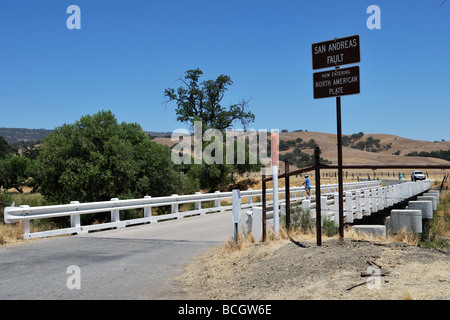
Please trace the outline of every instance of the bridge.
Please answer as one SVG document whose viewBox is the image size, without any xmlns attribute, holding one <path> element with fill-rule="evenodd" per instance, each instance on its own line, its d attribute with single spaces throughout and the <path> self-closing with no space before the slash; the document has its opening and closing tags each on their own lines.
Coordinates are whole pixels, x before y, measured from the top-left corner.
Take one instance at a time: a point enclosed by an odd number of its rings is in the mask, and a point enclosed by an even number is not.
<svg viewBox="0 0 450 320">
<path fill-rule="evenodd" d="M 141 199 L 120 200 L 116 198 L 107 201 L 84 203 L 73 201 L 69 204 L 33 207 L 25 205 L 18 207 L 6 207 L 4 213 L 4 219 L 6 223 L 23 223 L 23 235 L 24 239 L 40 238 L 63 235 L 86 234 L 90 232 L 108 229 L 119 229 L 142 224 L 154 224 L 164 221 L 231 211 L 233 192 L 218 192 L 203 194 L 199 192 L 192 195 L 174 195 L 166 197 L 153 197 L 147 196 Z M 30 221 L 38 219 L 49 219 L 57 217 L 67 217 L 70 221 L 70 227 L 61 229 L 31 232 Z M 380 188 L 381 181 L 368 181 L 344 184 L 344 191 L 356 192 L 357 190 L 369 193 L 371 198 L 379 192 L 389 192 L 387 188 Z M 241 208 L 246 209 L 261 206 L 262 190 L 252 190 L 241 191 Z M 110 217 L 110 221 L 105 223 L 89 225 L 81 225 L 80 215 L 102 212 Z M 304 187 L 290 187 L 290 202 L 300 202 L 305 205 L 307 201 Z M 143 217 L 124 220 L 120 220 L 120 213 L 135 209 L 143 209 Z M 337 184 L 320 185 L 322 196 L 330 196 L 336 194 L 338 188 Z M 157 207 L 171 207 L 170 214 L 152 215 Z M 286 198 L 285 188 L 278 188 L 279 197 Z M 187 210 L 179 210 L 184 204 Z M 269 194 L 273 192 L 272 188 L 268 190 Z M 409 189 L 404 187 L 402 189 Z"/>
<path fill-rule="evenodd" d="M 232 192 L 218 192 L 207 194 L 200 194 L 126 200 L 113 199 L 109 201 L 90 203 L 73 202 L 66 205 L 34 207 L 8 207 L 5 211 L 5 221 L 9 223 L 21 223 L 25 224 L 24 237 L 28 239 L 50 237 L 39 241 L 31 241 L 21 245 L 0 247 L 0 298 L 5 299 L 181 299 L 186 298 L 177 283 L 172 280 L 189 261 L 209 248 L 220 245 L 233 237 L 232 210 Z M 365 215 L 377 209 L 379 204 L 408 196 L 419 191 L 418 185 L 429 186 L 426 182 L 406 183 L 382 188 L 380 181 L 344 184 L 347 202 L 346 219 L 359 219 L 360 214 Z M 72 222 L 69 228 L 36 232 L 30 232 L 30 220 L 65 216 Z M 247 190 L 241 192 L 242 219 L 245 224 L 247 210 L 257 210 L 261 205 L 261 190 Z M 334 218 L 334 201 L 337 185 L 321 185 L 321 202 L 326 198 L 327 207 L 322 206 L 324 212 Z M 315 211 L 315 199 L 307 199 L 304 187 L 290 188 L 290 200 Z M 94 225 L 80 225 L 80 215 L 101 211 L 111 218 L 110 222 Z M 120 220 L 120 212 L 143 207 L 144 217 L 126 220 Z M 170 206 L 170 213 L 158 216 L 152 215 L 153 209 L 159 206 Z M 284 187 L 278 190 L 282 207 L 286 196 Z M 78 274 L 80 286 L 74 288 Z M 362 208 L 359 212 L 358 196 Z M 57 235 L 70 235 L 63 237 L 53 237 Z"/>
</svg>

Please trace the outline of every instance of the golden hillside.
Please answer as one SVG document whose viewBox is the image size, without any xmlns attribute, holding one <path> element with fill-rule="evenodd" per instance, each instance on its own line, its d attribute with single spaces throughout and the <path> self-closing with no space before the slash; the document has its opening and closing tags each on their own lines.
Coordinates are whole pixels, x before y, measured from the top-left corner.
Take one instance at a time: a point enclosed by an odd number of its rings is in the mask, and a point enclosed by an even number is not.
<svg viewBox="0 0 450 320">
<path fill-rule="evenodd" d="M 390 145 L 389 149 L 376 152 L 363 151 L 349 147 L 343 147 L 343 160 L 344 164 L 385 164 L 389 163 L 394 164 L 449 164 L 449 161 L 434 158 L 414 157 L 406 157 L 405 155 L 415 151 L 419 152 L 423 151 L 427 152 L 450 149 L 450 142 L 445 141 L 433 142 L 409 139 L 389 134 L 365 134 L 359 141 L 364 141 L 370 137 L 381 141 L 378 143 L 382 146 Z M 321 157 L 337 163 L 337 141 L 336 134 L 309 131 L 307 132 L 280 132 L 280 141 L 295 140 L 300 137 L 305 143 L 313 138 L 319 146 L 322 152 Z M 170 146 L 176 144 L 169 138 L 156 138 L 154 141 L 158 143 Z M 303 152 L 313 154 L 313 149 L 304 149 Z M 293 148 L 286 151 L 280 153 L 292 152 Z M 400 155 L 393 155 L 397 152 Z"/>
<path fill-rule="evenodd" d="M 364 141 L 370 137 L 381 141 L 378 143 L 382 146 L 390 145 L 390 149 L 377 152 L 370 152 L 343 146 L 343 160 L 344 164 L 401 164 L 405 163 L 414 164 L 449 164 L 449 162 L 441 159 L 418 157 L 406 157 L 405 155 L 414 151 L 420 152 L 423 151 L 427 152 L 450 149 L 450 142 L 443 141 L 437 142 L 433 142 L 414 140 L 387 134 L 366 134 L 359 141 Z M 337 139 L 335 134 L 316 132 L 288 132 L 286 133 L 280 133 L 280 140 L 294 140 L 300 137 L 304 141 L 308 141 L 313 138 L 319 146 L 322 152 L 321 157 L 337 163 Z M 313 150 L 304 150 L 304 152 L 312 154 Z M 400 151 L 398 156 L 392 153 Z"/>
<path fill-rule="evenodd" d="M 450 149 L 450 142 L 441 141 L 439 142 L 433 142 L 414 140 L 388 134 L 367 134 L 355 142 L 364 141 L 370 137 L 379 141 L 380 146 L 391 146 L 386 150 L 381 150 L 377 152 L 370 152 L 343 146 L 343 164 L 417 164 L 417 166 L 431 164 L 444 164 L 449 165 L 450 161 L 434 158 L 404 156 L 411 152 L 415 151 L 419 152 L 423 151 L 427 152 Z M 322 150 L 321 157 L 330 160 L 332 163 L 337 164 L 337 139 L 336 134 L 309 131 L 307 132 L 280 132 L 280 141 L 296 140 L 297 138 L 301 138 L 303 142 L 307 142 L 312 138 Z M 368 169 L 362 169 L 360 170 L 348 170 L 344 171 L 344 182 L 354 181 L 367 178 L 374 179 L 398 179 L 398 174 L 402 172 L 404 180 L 409 181 L 412 170 L 390 169 L 380 169 L 375 171 Z M 444 171 L 436 169 L 434 170 L 424 170 L 428 178 L 437 182 L 441 181 L 444 173 L 448 173 L 450 170 Z M 322 183 L 337 183 L 336 170 L 329 170 L 323 170 L 324 176 Z M 253 178 L 256 183 L 252 188 L 260 188 L 261 173 L 252 173 L 242 177 L 242 179 Z M 176 144 L 169 138 L 156 138 L 155 142 L 170 146 Z M 291 178 L 291 185 L 300 185 L 304 179 L 303 175 L 299 175 Z M 303 153 L 313 154 L 313 149 L 302 149 Z M 293 151 L 295 147 L 292 147 L 285 151 L 281 151 L 280 154 L 288 153 Z M 280 173 L 284 172 L 284 163 L 279 164 Z M 297 166 L 291 165 L 290 170 L 296 170 Z M 280 182 L 280 187 L 284 185 L 284 180 Z M 314 178 L 314 171 L 309 174 Z"/>
</svg>

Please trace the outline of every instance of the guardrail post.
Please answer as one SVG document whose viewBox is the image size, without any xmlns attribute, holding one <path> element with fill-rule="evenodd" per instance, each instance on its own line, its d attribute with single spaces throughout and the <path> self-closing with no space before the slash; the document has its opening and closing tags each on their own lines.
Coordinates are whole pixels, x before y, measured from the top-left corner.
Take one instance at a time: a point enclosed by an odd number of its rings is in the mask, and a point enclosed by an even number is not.
<svg viewBox="0 0 450 320">
<path fill-rule="evenodd" d="M 28 239 L 30 234 L 30 220 L 24 220 L 22 221 L 23 225 L 23 235 L 24 239 Z M 18 207 L 21 208 L 30 208 L 30 206 L 28 205 L 22 205 Z"/>
<path fill-rule="evenodd" d="M 386 207 L 388 207 L 392 206 L 391 201 L 392 192 L 392 188 L 391 186 L 387 186 L 386 189 L 385 202 L 386 200 Z"/>
<path fill-rule="evenodd" d="M 241 215 L 242 211 L 241 206 L 241 197 L 240 190 L 235 188 L 232 192 L 232 221 L 234 225 L 234 239 L 235 245 L 237 245 L 238 239 L 238 226 L 241 221 Z"/>
<path fill-rule="evenodd" d="M 254 207 L 253 210 L 251 231 L 255 241 L 256 242 L 264 241 L 264 235 L 263 214 L 263 208 L 259 207 Z"/>
<path fill-rule="evenodd" d="M 201 206 L 202 201 L 200 200 L 198 201 L 196 201 L 195 204 L 195 210 L 199 210 L 200 211 L 202 209 Z M 195 192 L 195 195 L 199 195 L 200 197 L 201 193 L 202 192 Z M 200 214 L 203 215 L 204 215 L 207 213 L 203 211 L 202 210 Z"/>
<path fill-rule="evenodd" d="M 375 186 L 371 191 L 372 207 L 371 207 L 373 212 L 379 211 L 378 210 L 378 205 L 379 207 L 378 200 L 378 190 Z"/>
<path fill-rule="evenodd" d="M 81 227 L 80 216 L 79 214 L 72 214 L 74 215 L 70 215 L 71 226 L 72 228 L 77 227 Z M 70 204 L 72 205 L 76 205 L 80 203 L 79 201 L 71 201 Z"/>
<path fill-rule="evenodd" d="M 345 220 L 349 223 L 352 223 L 353 221 L 353 211 L 352 196 L 352 192 L 347 191 L 346 193 L 345 191 L 345 201 L 346 217 L 347 219 Z"/>
<path fill-rule="evenodd" d="M 334 221 L 336 226 L 339 227 L 339 221 L 340 223 L 339 214 L 339 193 L 334 193 Z"/>
<path fill-rule="evenodd" d="M 144 218 L 148 218 L 152 217 L 152 206 L 148 206 L 144 207 Z M 144 196 L 144 199 L 150 199 L 153 197 L 149 196 Z"/>
<path fill-rule="evenodd" d="M 171 205 L 171 213 L 174 214 L 179 212 L 179 204 L 177 203 L 175 203 Z M 178 194 L 172 194 L 172 197 L 176 198 L 177 196 L 178 198 Z M 178 219 L 178 216 L 177 217 Z"/>
<path fill-rule="evenodd" d="M 248 197 L 247 195 L 247 204 L 248 204 L 252 205 L 253 203 L 253 198 L 250 194 Z M 247 191 L 252 191 L 252 189 L 250 188 L 248 188 Z"/>
<path fill-rule="evenodd" d="M 364 209 L 365 215 L 370 215 L 372 211 L 371 194 L 371 189 L 368 189 L 364 190 Z"/>
<path fill-rule="evenodd" d="M 325 196 L 321 196 L 320 200 L 321 202 L 321 216 L 323 216 L 327 214 L 328 212 L 327 197 Z"/>
<path fill-rule="evenodd" d="M 221 202 L 220 199 L 216 199 L 215 202 L 215 204 L 214 204 L 216 208 L 220 207 L 221 206 Z M 215 194 L 220 194 L 220 191 L 215 191 Z"/>
<path fill-rule="evenodd" d="M 357 190 L 356 192 L 355 190 L 355 194 L 356 210 L 356 218 L 358 219 L 362 219 L 362 206 L 361 191 Z"/>
<path fill-rule="evenodd" d="M 117 209 L 115 209 L 111 211 L 111 222 L 120 222 L 120 211 Z M 117 198 L 111 198 L 110 202 L 111 201 L 119 201 L 119 199 Z"/>
<path fill-rule="evenodd" d="M 384 187 L 383 190 L 383 194 L 384 208 L 389 207 L 389 203 L 388 196 L 389 189 L 388 187 Z"/>
</svg>

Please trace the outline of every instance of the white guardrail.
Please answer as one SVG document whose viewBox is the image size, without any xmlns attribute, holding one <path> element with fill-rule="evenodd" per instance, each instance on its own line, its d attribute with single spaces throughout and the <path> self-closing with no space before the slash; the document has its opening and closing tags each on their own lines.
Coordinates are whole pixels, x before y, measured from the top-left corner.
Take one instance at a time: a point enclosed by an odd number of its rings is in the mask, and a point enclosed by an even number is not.
<svg viewBox="0 0 450 320">
<path fill-rule="evenodd" d="M 343 214 L 345 223 L 352 223 L 354 219 L 361 219 L 366 216 L 407 200 L 424 192 L 430 189 L 431 183 L 430 179 L 425 181 L 409 182 L 382 187 L 380 182 L 374 185 L 366 186 L 362 186 L 356 189 L 349 189 L 344 187 L 344 212 Z M 322 220 L 327 217 L 334 222 L 336 226 L 339 226 L 339 216 L 338 193 L 322 193 L 320 198 L 321 204 L 321 214 Z M 254 206 L 251 210 L 247 210 L 247 218 L 246 225 L 247 231 L 251 231 L 255 240 L 262 238 L 262 208 Z M 301 203 L 301 209 L 310 210 L 310 217 L 315 220 L 316 214 L 316 202 L 312 203 L 310 199 L 303 199 Z M 280 215 L 286 215 L 285 204 L 281 204 Z M 266 215 L 270 216 L 272 212 L 268 211 Z M 291 209 L 293 208 L 291 203 Z M 323 191 L 322 185 L 321 190 Z"/>
<path fill-rule="evenodd" d="M 70 204 L 32 207 L 25 205 L 18 207 L 6 207 L 4 211 L 4 222 L 9 223 L 23 222 L 24 226 L 24 239 L 38 238 L 61 235 L 86 233 L 90 231 L 114 228 L 121 228 L 136 224 L 153 223 L 163 220 L 183 218 L 183 217 L 232 210 L 232 192 L 218 192 L 203 194 L 198 192 L 193 195 L 175 195 L 163 197 L 154 197 L 147 196 L 141 199 L 120 200 L 115 197 L 109 201 L 82 203 L 73 200 Z M 71 227 L 61 229 L 35 232 L 30 232 L 30 220 L 45 219 L 56 217 L 70 217 Z M 80 220 L 81 215 L 101 212 L 110 213 L 111 221 L 106 223 L 89 225 L 81 225 Z M 241 191 L 241 199 L 246 201 L 241 202 L 241 208 L 262 206 L 261 200 L 253 203 L 253 197 L 261 197 L 262 190 Z M 366 181 L 368 182 L 344 183 L 344 191 L 351 191 L 371 189 L 380 187 L 381 181 Z M 120 220 L 119 211 L 144 208 L 143 217 L 126 220 Z M 306 199 L 304 187 L 290 187 L 291 201 L 301 201 Z M 338 184 L 326 184 L 321 186 L 322 196 L 335 194 L 338 190 Z M 152 207 L 171 206 L 171 214 L 152 215 Z M 194 203 L 194 210 L 179 212 L 179 204 Z M 214 207 L 202 208 L 202 202 L 214 200 Z M 269 198 L 273 193 L 273 189 L 267 189 L 266 193 Z M 284 198 L 285 188 L 279 188 L 279 192 Z M 267 205 L 271 205 L 272 201 L 267 201 Z M 312 190 L 316 190 L 313 185 Z M 222 201 L 226 202 L 223 206 Z"/>
<path fill-rule="evenodd" d="M 362 219 L 362 217 L 389 207 L 423 193 L 430 189 L 431 183 L 430 179 L 425 181 L 409 182 L 382 187 L 380 185 L 367 188 L 363 188 L 356 190 L 344 190 L 344 214 L 345 222 L 352 223 L 354 219 Z M 331 199 L 326 195 L 321 193 L 321 217 L 327 216 L 339 226 L 338 193 L 334 193 Z M 309 200 L 302 200 L 302 209 L 311 210 L 311 217 L 315 218 L 316 214 L 315 209 L 316 205 Z M 285 214 L 284 204 L 280 206 L 282 214 Z"/>
<path fill-rule="evenodd" d="M 4 213 L 4 219 L 6 223 L 12 223 L 23 222 L 24 228 L 23 239 L 29 239 L 71 234 L 82 234 L 90 231 L 115 228 L 121 228 L 132 225 L 147 223 L 155 223 L 162 220 L 177 219 L 185 217 L 232 210 L 232 192 L 217 192 L 203 194 L 199 192 L 192 195 L 175 195 L 164 197 L 154 197 L 147 196 L 141 199 L 120 200 L 115 198 L 108 201 L 81 203 L 73 201 L 69 204 L 48 206 L 30 207 L 26 205 L 18 207 L 6 207 Z M 346 211 L 350 211 L 350 196 L 352 200 L 351 210 L 358 212 L 369 214 L 370 210 L 376 211 L 373 203 L 380 203 L 380 209 L 383 203 L 388 203 L 389 199 L 406 199 L 425 191 L 430 188 L 430 182 L 409 182 L 389 187 L 380 187 L 381 181 L 371 181 L 351 183 L 345 183 L 344 188 L 346 203 Z M 70 217 L 70 228 L 35 232 L 30 232 L 30 221 L 36 219 L 47 219 L 57 217 Z M 80 215 L 100 212 L 111 213 L 111 222 L 89 225 L 80 225 Z M 261 197 L 262 190 L 249 190 L 241 191 L 241 208 L 256 208 L 262 205 L 261 200 L 253 203 L 254 197 Z M 322 211 L 334 216 L 334 212 L 330 211 L 328 205 L 330 201 L 327 196 L 336 196 L 338 189 L 338 184 L 326 184 L 321 186 L 321 201 L 325 201 L 326 205 L 322 205 Z M 302 201 L 302 206 L 314 209 L 315 205 L 305 198 L 305 187 L 290 187 L 292 203 Z M 126 220 L 120 220 L 119 214 L 121 210 L 144 209 L 143 217 Z M 152 215 L 152 208 L 171 205 L 171 213 L 160 215 Z M 194 203 L 194 210 L 179 212 L 179 205 Z M 214 201 L 214 207 L 202 208 L 202 202 Z M 283 208 L 285 188 L 278 188 L 278 192 L 283 198 L 280 202 Z M 266 193 L 269 198 L 273 193 L 273 189 L 267 189 Z M 273 201 L 267 201 L 268 207 Z M 347 214 L 347 222 L 351 218 Z M 316 190 L 313 185 L 312 190 Z"/>
</svg>

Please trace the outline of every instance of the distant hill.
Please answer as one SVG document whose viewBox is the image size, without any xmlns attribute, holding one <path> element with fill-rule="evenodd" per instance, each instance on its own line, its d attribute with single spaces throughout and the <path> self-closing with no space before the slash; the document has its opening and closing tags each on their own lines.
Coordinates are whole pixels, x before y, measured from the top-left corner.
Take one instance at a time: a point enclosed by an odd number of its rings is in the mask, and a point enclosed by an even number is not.
<svg viewBox="0 0 450 320">
<path fill-rule="evenodd" d="M 0 135 L 10 144 L 16 143 L 22 141 L 28 142 L 29 141 L 37 141 L 44 138 L 54 130 L 42 129 L 36 129 L 14 128 L 0 128 Z"/>
<path fill-rule="evenodd" d="M 379 164 L 383 163 L 434 164 L 447 164 L 450 162 L 440 159 L 434 158 L 412 157 L 406 157 L 405 155 L 412 152 L 429 152 L 450 149 L 450 142 L 446 141 L 431 142 L 427 141 L 409 139 L 388 134 L 367 134 L 359 135 L 355 134 L 353 135 L 343 135 L 344 145 L 343 149 L 344 163 L 349 164 Z M 306 143 L 312 139 L 320 147 L 322 152 L 321 157 L 329 160 L 333 163 L 337 163 L 337 159 L 336 134 L 309 131 L 307 132 L 280 132 L 280 141 L 291 141 L 299 139 Z M 43 129 L 6 128 L 0 128 L 0 134 L 10 144 L 22 141 L 36 141 L 44 138 L 54 130 Z M 158 143 L 171 146 L 177 143 L 170 140 L 171 132 L 146 132 Z M 287 153 L 293 151 L 295 147 L 290 147 L 279 152 L 281 154 Z M 308 149 L 304 149 L 303 152 L 313 155 L 313 148 Z M 367 141 L 371 142 L 370 146 Z"/>
<path fill-rule="evenodd" d="M 442 159 L 411 156 L 405 156 L 413 151 L 422 152 L 429 152 L 450 149 L 450 142 L 446 141 L 431 142 L 427 141 L 409 139 L 398 136 L 387 134 L 364 134 L 362 135 L 343 135 L 343 139 L 346 143 L 343 147 L 343 160 L 344 164 L 415 164 L 419 165 L 428 164 L 444 164 L 448 165 L 450 162 Z M 312 139 L 321 149 L 321 157 L 337 165 L 337 141 L 336 134 L 307 131 L 301 132 L 280 132 L 280 154 L 293 153 L 297 139 L 306 144 Z M 177 143 L 166 137 L 155 138 L 156 142 L 170 147 Z M 313 148 L 309 147 L 304 147 L 301 151 L 313 156 Z M 295 166 L 290 166 L 293 171 Z M 281 148 L 284 142 L 285 148 Z"/>
<path fill-rule="evenodd" d="M 38 141 L 44 138 L 55 130 L 43 129 L 37 129 L 15 128 L 0 128 L 0 135 L 10 144 L 12 144 L 23 141 L 27 142 L 30 141 Z M 145 132 L 149 135 L 154 138 L 161 138 L 170 137 L 172 133 L 170 132 Z"/>
<path fill-rule="evenodd" d="M 384 163 L 433 164 L 448 164 L 449 162 L 441 159 L 417 157 L 406 157 L 405 155 L 414 151 L 420 152 L 422 151 L 427 152 L 450 149 L 450 142 L 446 141 L 433 142 L 409 139 L 398 136 L 387 134 L 365 134 L 354 141 L 348 141 L 348 145 L 343 147 L 343 162 L 346 164 L 380 164 Z M 321 157 L 331 160 L 333 163 L 337 163 L 337 143 L 336 134 L 316 132 L 290 132 L 286 133 L 280 133 L 280 140 L 295 140 L 299 138 L 306 142 L 313 138 L 321 149 Z M 377 143 L 376 145 L 363 149 L 360 148 L 368 139 Z M 304 150 L 312 154 L 314 150 Z M 343 135 L 343 138 L 347 137 L 350 138 L 350 135 Z M 285 152 L 292 152 L 291 149 Z"/>
</svg>

